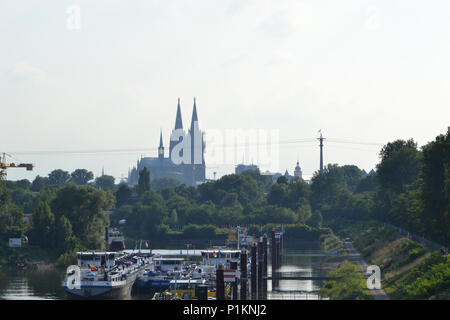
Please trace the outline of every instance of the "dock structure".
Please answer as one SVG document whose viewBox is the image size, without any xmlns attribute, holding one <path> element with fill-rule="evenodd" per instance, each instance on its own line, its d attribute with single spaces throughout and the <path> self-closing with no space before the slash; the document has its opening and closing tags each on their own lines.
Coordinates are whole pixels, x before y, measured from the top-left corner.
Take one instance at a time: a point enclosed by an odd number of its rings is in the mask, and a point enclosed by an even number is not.
<svg viewBox="0 0 450 320">
<path fill-rule="evenodd" d="M 263 263 L 264 259 L 263 250 L 263 240 L 261 236 L 257 245 L 257 260 L 258 264 L 257 265 L 257 299 L 262 301 L 263 297 Z"/>
<path fill-rule="evenodd" d="M 247 293 L 248 289 L 247 282 L 248 284 L 247 265 L 247 253 L 246 249 L 242 249 L 240 257 L 241 274 L 240 285 L 240 300 L 247 300 Z"/>
<path fill-rule="evenodd" d="M 279 229 L 275 229 L 273 230 L 272 231 L 272 245 L 271 243 L 272 249 L 272 278 L 271 276 L 272 282 L 272 290 L 277 289 L 279 285 L 279 280 L 280 274 L 279 276 L 281 266 L 282 246 L 282 240 L 281 233 Z"/>
<path fill-rule="evenodd" d="M 254 243 L 251 248 L 251 299 L 256 301 L 257 297 L 257 248 L 256 243 Z"/>
<path fill-rule="evenodd" d="M 267 265 L 268 261 L 267 260 L 267 235 L 264 235 L 263 238 L 263 280 L 262 282 L 263 288 L 262 287 L 263 294 L 262 300 L 267 300 L 267 276 L 268 278 Z"/>
<path fill-rule="evenodd" d="M 235 274 L 234 280 L 231 284 L 232 292 L 232 300 L 238 300 L 238 276 L 237 278 L 236 273 L 238 269 L 238 262 L 236 261 L 234 262 L 230 262 L 230 269 L 233 270 L 234 270 Z"/>
<path fill-rule="evenodd" d="M 219 265 L 216 271 L 216 299 L 219 300 L 225 300 L 225 293 L 224 274 L 224 268 L 223 264 L 219 264 Z"/>
</svg>

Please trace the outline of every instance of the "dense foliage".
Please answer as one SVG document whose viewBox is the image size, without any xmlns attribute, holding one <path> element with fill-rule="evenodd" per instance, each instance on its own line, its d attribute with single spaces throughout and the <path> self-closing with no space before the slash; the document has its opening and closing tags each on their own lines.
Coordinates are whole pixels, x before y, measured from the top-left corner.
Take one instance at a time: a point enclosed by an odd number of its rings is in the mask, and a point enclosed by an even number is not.
<svg viewBox="0 0 450 320">
<path fill-rule="evenodd" d="M 53 171 L 46 177 L 37 176 L 32 182 L 25 180 L 7 182 L 7 191 L 0 190 L 0 237 L 5 241 L 8 237 L 28 235 L 31 243 L 55 249 L 62 254 L 72 252 L 76 248 L 101 248 L 104 244 L 102 237 L 103 229 L 110 222 L 104 210 L 113 210 L 114 214 L 110 216 L 112 226 L 118 226 L 120 220 L 126 220 L 123 230 L 129 238 L 164 242 L 173 234 L 196 237 L 216 237 L 220 228 L 237 225 L 249 225 L 252 233 L 259 236 L 266 226 L 286 225 L 286 237 L 295 240 L 317 238 L 329 232 L 322 227 L 335 227 L 349 221 L 365 221 L 373 219 L 386 221 L 445 245 L 449 245 L 450 235 L 450 127 L 446 134 L 440 136 L 420 149 L 413 140 L 396 140 L 385 145 L 380 152 L 380 160 L 376 171 L 367 174 L 355 166 L 330 164 L 325 167 L 322 173 L 316 172 L 309 184 L 300 179 L 287 180 L 284 176 L 273 182 L 271 176 L 263 175 L 257 170 L 250 170 L 238 175 L 226 175 L 217 180 L 204 183 L 196 188 L 187 186 L 174 179 L 167 178 L 150 181 L 151 171 L 141 170 L 138 185 L 133 187 L 123 183 L 116 185 L 112 176 L 104 175 L 94 178 L 92 172 L 80 168 L 71 173 L 58 169 Z M 24 223 L 23 213 L 33 213 L 31 223 Z"/>
<path fill-rule="evenodd" d="M 426 245 L 401 235 L 393 229 L 387 227 L 376 221 L 354 223 L 340 230 L 341 233 L 351 237 L 354 245 L 363 256 L 367 263 L 378 265 L 381 270 L 382 281 L 385 292 L 393 299 L 443 299 L 448 300 L 450 296 L 450 260 L 439 251 L 429 249 Z"/>
<path fill-rule="evenodd" d="M 367 287 L 366 280 L 356 264 L 348 261 L 345 261 L 340 264 L 336 270 L 329 272 L 328 276 L 334 278 L 338 279 L 327 281 L 324 286 L 319 292 L 321 296 L 330 298 L 332 300 L 372 300 L 373 298 Z"/>
<path fill-rule="evenodd" d="M 450 244 L 450 216 L 449 212 L 450 196 L 450 127 L 445 135 L 440 135 L 433 141 L 425 145 L 419 150 L 416 143 L 412 140 L 396 140 L 385 145 L 380 152 L 380 160 L 376 171 L 365 177 L 351 166 L 345 166 L 329 165 L 325 167 L 322 174 L 316 173 L 312 178 L 310 202 L 313 210 L 319 210 L 323 216 L 324 224 L 334 227 L 345 224 L 345 221 L 364 221 L 375 219 L 391 223 L 446 246 Z"/>
</svg>

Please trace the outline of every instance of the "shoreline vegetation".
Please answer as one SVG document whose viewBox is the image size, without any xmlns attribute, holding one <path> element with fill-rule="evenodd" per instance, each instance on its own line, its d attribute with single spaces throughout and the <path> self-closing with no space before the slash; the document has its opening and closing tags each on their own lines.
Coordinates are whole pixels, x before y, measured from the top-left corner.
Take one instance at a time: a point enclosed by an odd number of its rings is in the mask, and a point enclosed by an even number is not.
<svg viewBox="0 0 450 320">
<path fill-rule="evenodd" d="M 314 240 L 303 238 L 307 241 L 317 243 L 329 256 L 322 261 L 318 267 L 322 270 L 328 270 L 328 276 L 340 279 L 327 281 L 319 292 L 322 297 L 339 300 L 369 300 L 373 298 L 366 284 L 366 279 L 356 263 L 348 260 L 348 251 L 342 238 L 350 237 L 354 246 L 368 263 L 380 266 L 382 277 L 382 287 L 391 299 L 450 299 L 450 261 L 435 250 L 431 250 L 421 243 L 410 239 L 376 221 L 346 223 L 346 227 L 336 232 L 341 236 L 336 235 L 329 229 Z M 19 261 L 25 261 L 30 265 L 36 265 L 37 269 L 25 268 L 26 271 L 47 271 L 64 268 L 68 265 L 61 262 L 61 257 L 57 257 L 52 251 L 33 246 L 25 246 L 21 248 L 9 248 L 5 246 L 0 248 L 0 266 L 12 267 Z M 287 247 L 300 242 L 297 235 L 292 239 L 286 242 Z M 291 232 L 297 230 L 298 226 L 291 226 Z M 260 232 L 265 231 L 262 227 Z"/>
<path fill-rule="evenodd" d="M 411 299 L 435 299 L 450 300 L 450 260 L 437 250 L 433 250 L 418 241 L 412 240 L 387 227 L 376 221 L 346 223 L 347 227 L 337 231 L 343 237 L 350 237 L 354 246 L 360 253 L 369 265 L 378 265 L 381 270 L 381 277 L 382 287 L 389 297 L 396 300 Z M 350 267 L 351 262 L 343 255 L 338 257 L 329 259 L 327 263 L 336 269 L 329 272 L 329 276 L 345 275 L 342 279 L 326 282 L 323 290 L 319 291 L 321 295 L 334 299 L 352 299 L 356 296 L 360 298 L 368 298 L 364 293 L 367 289 L 366 283 L 361 282 L 358 290 L 355 282 L 349 281 L 347 277 L 354 276 L 357 280 L 362 273 L 354 266 Z"/>
<path fill-rule="evenodd" d="M 317 240 L 330 255 L 321 264 L 322 269 L 342 272 L 356 270 L 352 264 L 344 263 L 350 253 L 341 239 L 350 237 L 354 246 L 367 263 L 379 265 L 382 273 L 382 283 L 387 294 L 394 299 L 449 299 L 449 263 L 440 253 L 385 226 L 389 224 L 445 246 L 450 246 L 450 128 L 446 132 L 420 148 L 413 139 L 389 142 L 379 151 L 380 160 L 375 169 L 368 173 L 354 165 L 327 164 L 322 171 L 316 171 L 309 183 L 298 177 L 280 176 L 276 179 L 257 170 L 247 170 L 240 174 L 230 174 L 194 187 L 182 184 L 174 178 L 150 179 L 151 173 L 145 167 L 139 174 L 138 185 L 130 186 L 125 183 L 115 184 L 114 177 L 103 175 L 94 179 L 93 173 L 85 169 L 77 169 L 72 173 L 59 169 L 54 170 L 46 177 L 37 176 L 32 182 L 25 179 L 6 182 L 6 189 L 0 188 L 0 264 L 20 260 L 21 256 L 13 256 L 18 252 L 34 263 L 38 261 L 64 266 L 76 263 L 76 252 L 93 249 L 105 250 L 104 231 L 107 226 L 118 227 L 128 241 L 127 247 L 134 248 L 133 242 L 144 238 L 151 248 L 163 248 L 175 244 L 179 247 L 189 242 L 195 243 L 197 248 L 226 243 L 233 227 L 246 226 L 249 235 L 257 237 L 267 234 L 275 227 L 284 226 L 286 243 Z M 28 244 L 23 248 L 11 249 L 7 247 L 8 238 L 28 238 Z M 341 290 L 334 290 L 330 295 L 339 299 Z M 365 292 L 354 297 L 365 298 Z M 337 280 L 333 288 L 341 284 Z"/>
</svg>

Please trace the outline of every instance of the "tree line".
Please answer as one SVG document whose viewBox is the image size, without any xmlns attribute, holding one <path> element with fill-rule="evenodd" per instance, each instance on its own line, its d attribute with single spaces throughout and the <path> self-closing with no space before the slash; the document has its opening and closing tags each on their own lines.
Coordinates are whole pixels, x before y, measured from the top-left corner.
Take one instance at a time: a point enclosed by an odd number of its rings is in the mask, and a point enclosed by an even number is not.
<svg viewBox="0 0 450 320">
<path fill-rule="evenodd" d="M 221 226 L 242 224 L 250 225 L 253 233 L 262 232 L 264 226 L 285 224 L 292 240 L 330 232 L 324 226 L 331 227 L 349 220 L 366 220 L 375 219 L 388 222 L 448 246 L 450 235 L 449 207 L 450 189 L 450 128 L 446 134 L 439 135 L 435 140 L 419 148 L 414 140 L 397 140 L 386 144 L 380 151 L 380 159 L 375 171 L 368 175 L 356 166 L 329 164 L 320 172 L 316 172 L 309 183 L 297 178 L 288 181 L 284 176 L 273 182 L 271 176 L 263 175 L 257 170 L 249 170 L 239 175 L 230 174 L 194 187 L 184 185 L 174 178 L 150 179 L 151 173 L 145 167 L 139 174 L 139 180 L 137 186 L 130 186 L 125 183 L 115 184 L 112 176 L 103 176 L 93 179 L 93 174 L 85 169 L 78 169 L 71 173 L 61 170 L 54 170 L 46 177 L 36 177 L 33 182 L 25 180 L 7 182 L 8 190 L 0 192 L 0 235 L 3 239 L 28 234 L 32 243 L 57 250 L 61 254 L 76 249 L 94 249 L 103 247 L 103 229 L 109 224 L 117 227 L 120 220 L 126 220 L 123 230 L 126 236 L 135 239 L 148 239 L 156 243 L 166 240 L 175 233 L 203 235 L 210 238 L 217 234 Z M 23 223 L 23 212 L 33 213 L 31 223 Z M 104 210 L 111 210 L 115 213 L 108 217 Z"/>
</svg>

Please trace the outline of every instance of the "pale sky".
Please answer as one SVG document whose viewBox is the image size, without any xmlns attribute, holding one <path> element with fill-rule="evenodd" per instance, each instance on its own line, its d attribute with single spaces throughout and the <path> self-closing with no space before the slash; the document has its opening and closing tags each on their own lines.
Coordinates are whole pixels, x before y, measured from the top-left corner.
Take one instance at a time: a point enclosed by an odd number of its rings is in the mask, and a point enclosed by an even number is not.
<svg viewBox="0 0 450 320">
<path fill-rule="evenodd" d="M 177 102 L 179 96 L 185 129 L 190 123 L 194 96 L 196 97 L 200 127 L 205 133 L 252 129 L 279 132 L 280 141 L 316 139 L 320 128 L 325 138 L 324 163 L 356 164 L 367 171 L 375 167 L 381 146 L 389 141 L 412 138 L 422 145 L 445 133 L 450 123 L 450 1 L 388 0 L 384 1 L 354 0 L 140 0 L 86 0 L 82 1 L 46 0 L 0 0 L 0 88 L 1 134 L 0 151 L 9 153 L 21 161 L 34 163 L 37 167 L 31 173 L 21 169 L 8 170 L 9 179 L 33 179 L 37 174 L 44 176 L 57 167 L 72 172 L 75 168 L 85 168 L 99 175 L 104 165 L 105 173 L 118 177 L 125 176 L 140 155 L 156 156 L 161 128 L 167 153 L 170 133 L 174 126 Z M 317 141 L 302 143 L 280 143 L 278 157 L 279 171 L 292 173 L 298 159 L 305 175 L 312 174 L 319 167 L 319 149 Z M 233 166 L 207 163 L 207 178 L 233 172 Z M 132 150 L 127 152 L 32 154 L 27 152 L 97 150 Z M 80 27 L 73 29 L 74 7 L 79 9 Z M 337 144 L 333 142 L 346 139 L 372 144 Z M 237 155 L 238 163 L 244 155 Z"/>
</svg>

